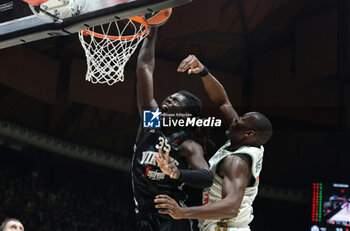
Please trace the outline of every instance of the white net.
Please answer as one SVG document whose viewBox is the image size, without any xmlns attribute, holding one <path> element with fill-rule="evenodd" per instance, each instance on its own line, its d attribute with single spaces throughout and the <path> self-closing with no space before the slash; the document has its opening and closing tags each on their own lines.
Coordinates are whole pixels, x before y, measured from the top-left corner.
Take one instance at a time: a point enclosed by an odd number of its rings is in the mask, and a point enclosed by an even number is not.
<svg viewBox="0 0 350 231">
<path fill-rule="evenodd" d="M 98 26 L 85 30 L 79 32 L 79 38 L 83 48 L 84 48 L 87 61 L 87 67 L 86 80 L 94 84 L 98 83 L 112 85 L 117 82 L 124 81 L 124 68 L 127 62 L 136 49 L 138 45 L 147 34 L 148 26 L 141 17 L 134 17 L 126 20 L 112 22 L 104 25 Z M 111 34 L 118 35 L 113 37 Z"/>
</svg>

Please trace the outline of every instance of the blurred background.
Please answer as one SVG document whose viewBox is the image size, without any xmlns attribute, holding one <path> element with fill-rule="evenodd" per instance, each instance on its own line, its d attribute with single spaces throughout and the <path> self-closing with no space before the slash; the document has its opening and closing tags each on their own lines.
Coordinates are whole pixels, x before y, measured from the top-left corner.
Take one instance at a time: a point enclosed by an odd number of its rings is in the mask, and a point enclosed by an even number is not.
<svg viewBox="0 0 350 231">
<path fill-rule="evenodd" d="M 156 49 L 156 68 L 154 76 L 155 96 L 158 102 L 168 95 L 182 89 L 190 91 L 199 97 L 203 104 L 202 115 L 220 116 L 204 91 L 200 80 L 175 71 L 181 60 L 191 54 L 195 54 L 224 86 L 232 103 L 240 114 L 250 111 L 260 111 L 270 119 L 274 127 L 273 137 L 266 146 L 259 194 L 254 203 L 255 217 L 251 230 L 310 230 L 313 218 L 313 182 L 350 184 L 349 164 L 350 160 L 348 144 L 350 140 L 350 75 L 349 0 L 195 0 L 191 3 L 175 8 L 169 22 L 160 28 Z M 134 208 L 131 185 L 130 168 L 133 146 L 140 121 L 136 108 L 135 72 L 138 49 L 125 67 L 125 81 L 112 86 L 91 84 L 85 81 L 86 59 L 77 34 L 70 36 L 50 38 L 0 50 L 0 151 L 2 160 L 0 164 L 0 217 L 13 216 L 22 220 L 26 230 L 134 230 Z M 223 127 L 212 131 L 211 138 L 212 144 L 207 150 L 207 158 L 226 141 Z M 340 224 L 341 230 L 348 230 L 350 220 L 348 224 Z M 198 204 L 199 197 L 194 195 L 190 202 Z M 198 195 L 197 191 L 188 189 Z"/>
</svg>

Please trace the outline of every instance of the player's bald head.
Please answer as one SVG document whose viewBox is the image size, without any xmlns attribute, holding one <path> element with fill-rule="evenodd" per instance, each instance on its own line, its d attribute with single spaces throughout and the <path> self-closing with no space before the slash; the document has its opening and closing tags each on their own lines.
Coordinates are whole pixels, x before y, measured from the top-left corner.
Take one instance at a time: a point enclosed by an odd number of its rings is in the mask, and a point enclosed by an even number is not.
<svg viewBox="0 0 350 231">
<path fill-rule="evenodd" d="M 250 121 L 250 129 L 254 130 L 254 133 L 255 131 L 257 141 L 262 145 L 264 144 L 271 138 L 272 134 L 272 124 L 266 116 L 259 112 L 250 112 L 245 114 L 252 118 Z"/>
<path fill-rule="evenodd" d="M 15 230 L 19 230 L 24 231 L 24 228 L 20 220 L 19 220 L 15 218 L 5 218 L 3 222 L 1 223 L 0 227 L 0 231 Z"/>
</svg>

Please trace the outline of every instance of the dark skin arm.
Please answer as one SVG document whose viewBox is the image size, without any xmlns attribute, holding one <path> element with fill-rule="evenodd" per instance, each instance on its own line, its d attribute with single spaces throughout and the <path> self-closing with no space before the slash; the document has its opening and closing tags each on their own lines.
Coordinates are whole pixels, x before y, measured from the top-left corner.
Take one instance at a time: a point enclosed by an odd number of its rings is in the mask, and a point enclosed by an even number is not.
<svg viewBox="0 0 350 231">
<path fill-rule="evenodd" d="M 203 85 L 211 100 L 218 106 L 220 111 L 224 117 L 224 120 L 227 127 L 234 119 L 239 116 L 232 106 L 229 100 L 224 88 L 216 78 L 211 74 L 209 72 L 207 76 L 201 78 Z M 188 74 L 197 74 L 203 71 L 204 67 L 202 63 L 193 55 L 189 55 L 188 57 L 181 62 L 177 70 L 179 72 L 186 72 L 186 70 Z"/>
<path fill-rule="evenodd" d="M 158 108 L 157 102 L 155 101 L 153 93 L 153 73 L 155 65 L 155 44 L 157 32 L 158 28 L 150 28 L 148 36 L 144 40 L 138 56 L 137 63 L 137 67 L 136 71 L 137 77 L 136 89 L 137 93 L 137 103 L 139 114 L 142 120 L 143 109 L 153 110 Z M 142 126 L 140 123 L 137 136 L 137 140 L 138 140 L 142 131 Z"/>
<path fill-rule="evenodd" d="M 207 163 L 204 158 L 204 152 L 202 146 L 200 145 L 196 142 L 192 140 L 187 140 L 182 143 L 181 147 L 182 151 L 181 150 L 181 155 L 185 157 L 190 168 L 194 170 L 201 169 L 205 169 L 209 170 L 209 167 Z"/>
<path fill-rule="evenodd" d="M 232 218 L 238 215 L 239 209 L 244 195 L 245 189 L 248 185 L 252 176 L 249 161 L 245 157 L 237 155 L 233 155 L 225 158 L 219 169 L 219 174 L 223 175 L 222 196 L 221 200 L 202 206 L 187 207 L 185 208 L 180 207 L 175 200 L 166 195 L 158 195 L 155 200 L 156 208 L 160 208 L 159 213 L 168 214 L 175 219 L 219 219 Z"/>
<path fill-rule="evenodd" d="M 155 65 L 155 44 L 157 32 L 157 28 L 149 28 L 149 34 L 144 40 L 138 56 L 137 63 L 137 71 L 136 69 L 137 77 L 137 82 L 136 86 L 137 92 L 137 100 L 138 110 L 141 117 L 142 117 L 143 110 L 148 109 L 148 110 L 152 109 L 156 109 L 158 106 L 154 98 L 153 91 L 153 73 Z"/>
<path fill-rule="evenodd" d="M 185 140 L 181 145 L 181 155 L 185 157 L 189 166 L 192 170 L 205 169 L 209 170 L 209 167 L 203 156 L 204 156 L 203 149 L 201 145 L 200 145 L 196 142 L 192 140 Z M 174 179 L 178 179 L 180 175 L 180 173 L 176 165 L 172 162 L 171 161 L 169 157 L 169 153 L 167 151 L 164 155 L 160 149 L 159 151 L 159 155 L 155 157 L 159 167 L 164 173 L 168 175 L 172 178 Z"/>
</svg>

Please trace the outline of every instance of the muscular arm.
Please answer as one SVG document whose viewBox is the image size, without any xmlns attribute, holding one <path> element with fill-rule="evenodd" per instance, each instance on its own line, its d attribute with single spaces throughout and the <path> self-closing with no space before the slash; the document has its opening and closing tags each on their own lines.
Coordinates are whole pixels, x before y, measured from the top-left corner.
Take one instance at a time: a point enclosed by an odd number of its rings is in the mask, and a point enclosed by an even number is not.
<svg viewBox="0 0 350 231">
<path fill-rule="evenodd" d="M 167 210 L 160 210 L 160 213 L 168 214 L 175 219 L 217 219 L 232 218 L 237 216 L 244 195 L 245 189 L 249 183 L 252 176 L 249 164 L 244 158 L 235 155 L 224 158 L 225 159 L 219 170 L 223 175 L 222 196 L 221 200 L 202 206 L 189 207 L 185 208 L 179 207 L 177 203 L 170 197 L 162 195 L 156 197 L 155 202 L 158 203 L 155 208 L 162 208 Z"/>
<path fill-rule="evenodd" d="M 157 28 L 154 27 L 149 29 L 150 30 L 148 36 L 144 40 L 138 56 L 137 63 L 137 68 L 136 72 L 137 76 L 137 83 L 136 87 L 137 91 L 137 103 L 140 116 L 141 117 L 144 109 L 157 109 L 157 104 L 154 98 L 153 91 L 153 74 L 155 63 L 155 44 L 157 32 Z"/>
<path fill-rule="evenodd" d="M 191 170 L 181 169 L 179 171 L 179 180 L 180 180 L 193 187 L 201 188 L 210 187 L 213 182 L 213 178 L 210 172 L 208 164 L 204 158 L 204 154 L 202 146 L 196 142 L 192 140 L 187 140 L 181 144 L 182 150 L 181 154 L 186 157 L 187 162 Z"/>
<path fill-rule="evenodd" d="M 227 126 L 232 122 L 235 117 L 239 117 L 237 113 L 232 106 L 229 100 L 224 88 L 216 78 L 212 74 L 208 73 L 207 75 L 201 78 L 203 85 L 211 100 L 218 106 L 220 111 L 223 115 Z M 178 68 L 178 72 L 183 72 L 187 71 L 189 75 L 190 74 L 197 74 L 203 71 L 204 67 L 198 59 L 193 55 L 189 55 L 187 58 L 182 61 Z"/>
<path fill-rule="evenodd" d="M 228 125 L 232 122 L 234 118 L 238 117 L 237 113 L 232 106 L 229 100 L 225 90 L 223 86 L 220 83 L 213 75 L 209 73 L 207 76 L 201 78 L 203 85 L 211 100 L 218 106 L 220 111 L 224 117 L 224 118 L 226 125 Z"/>
<path fill-rule="evenodd" d="M 178 169 L 175 163 L 170 160 L 168 151 L 164 156 L 160 148 L 159 155 L 155 157 L 159 167 L 163 172 L 173 178 L 185 183 L 190 186 L 200 188 L 210 187 L 213 183 L 213 179 L 212 175 L 209 170 L 209 167 L 203 156 L 203 150 L 201 146 L 196 142 L 192 140 L 187 140 L 181 144 L 181 155 L 185 157 L 189 166 L 192 170 L 186 169 Z"/>
<path fill-rule="evenodd" d="M 202 146 L 200 145 L 196 142 L 192 140 L 185 140 L 181 145 L 181 155 L 185 157 L 190 168 L 194 170 L 202 169 L 206 169 L 209 170 L 209 167 L 207 163 L 204 158 L 204 154 Z"/>
</svg>

